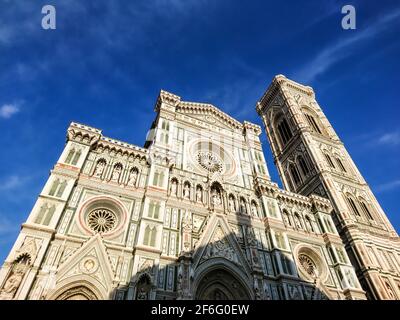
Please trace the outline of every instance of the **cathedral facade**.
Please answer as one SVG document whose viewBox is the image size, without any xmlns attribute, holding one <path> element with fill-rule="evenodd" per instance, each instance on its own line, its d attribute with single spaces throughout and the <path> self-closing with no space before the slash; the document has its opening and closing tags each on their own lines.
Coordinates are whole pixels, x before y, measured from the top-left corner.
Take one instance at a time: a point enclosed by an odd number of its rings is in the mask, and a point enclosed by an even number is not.
<svg viewBox="0 0 400 320">
<path fill-rule="evenodd" d="M 280 75 L 276 77 L 255 108 L 263 121 L 284 188 L 271 181 L 259 137 L 262 131 L 259 126 L 246 121 L 241 123 L 212 105 L 183 101 L 176 95 L 161 90 L 155 106 L 156 115 L 143 148 L 103 136 L 102 130 L 71 122 L 67 132 L 67 143 L 25 223 L 0 272 L 0 299 L 93 300 L 163 300 L 167 299 L 232 300 L 400 299 L 400 241 L 396 232 L 316 101 L 313 89 L 294 82 Z"/>
</svg>

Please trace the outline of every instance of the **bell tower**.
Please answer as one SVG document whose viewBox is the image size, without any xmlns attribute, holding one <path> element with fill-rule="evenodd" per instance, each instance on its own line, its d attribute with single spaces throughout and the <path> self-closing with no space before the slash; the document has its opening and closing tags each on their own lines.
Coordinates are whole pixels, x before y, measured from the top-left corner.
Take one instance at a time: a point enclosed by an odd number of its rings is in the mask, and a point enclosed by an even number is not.
<svg viewBox="0 0 400 320">
<path fill-rule="evenodd" d="M 266 92 L 257 104 L 256 110 L 263 120 L 276 165 L 285 189 L 307 196 L 314 194 L 330 199 L 334 208 L 332 215 L 363 288 L 368 294 L 370 299 L 400 299 L 400 239 L 380 205 L 316 100 L 313 89 L 290 80 L 279 74 L 273 80 Z"/>
</svg>

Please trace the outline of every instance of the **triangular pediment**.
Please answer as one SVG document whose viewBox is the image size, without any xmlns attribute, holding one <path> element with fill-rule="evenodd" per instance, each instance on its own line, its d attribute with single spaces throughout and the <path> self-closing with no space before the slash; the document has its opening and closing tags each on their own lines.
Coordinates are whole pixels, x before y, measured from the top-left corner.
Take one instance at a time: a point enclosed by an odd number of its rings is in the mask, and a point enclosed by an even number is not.
<svg viewBox="0 0 400 320">
<path fill-rule="evenodd" d="M 241 123 L 227 114 L 216 107 L 210 104 L 195 103 L 187 102 L 181 102 L 177 107 L 176 111 L 195 120 L 199 121 L 222 128 L 230 130 L 235 130 L 242 129 L 243 127 L 242 123 Z"/>
<path fill-rule="evenodd" d="M 108 253 L 100 235 L 97 234 L 87 242 L 63 263 L 60 267 L 57 273 L 57 283 L 71 277 L 82 275 L 89 276 L 103 285 L 105 289 L 109 289 L 111 287 L 114 277 Z"/>
<path fill-rule="evenodd" d="M 200 244 L 196 246 L 198 248 L 194 253 L 194 264 L 196 267 L 209 259 L 218 258 L 224 258 L 250 272 L 251 269 L 236 238 L 234 231 L 230 229 L 228 222 L 222 217 L 216 214 L 210 217 L 206 227 L 200 240 Z"/>
</svg>

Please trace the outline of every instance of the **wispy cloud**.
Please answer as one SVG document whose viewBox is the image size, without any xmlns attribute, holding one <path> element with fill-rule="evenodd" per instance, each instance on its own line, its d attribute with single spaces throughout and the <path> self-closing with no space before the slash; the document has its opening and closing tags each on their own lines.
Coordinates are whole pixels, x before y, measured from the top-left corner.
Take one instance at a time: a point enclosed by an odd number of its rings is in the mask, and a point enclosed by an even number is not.
<svg viewBox="0 0 400 320">
<path fill-rule="evenodd" d="M 10 191 L 15 189 L 19 187 L 25 183 L 27 179 L 30 179 L 27 177 L 22 177 L 17 175 L 13 175 L 6 178 L 2 181 L 0 181 L 0 191 Z"/>
<path fill-rule="evenodd" d="M 20 111 L 20 107 L 15 104 L 5 104 L 0 107 L 0 118 L 7 119 L 11 118 L 14 115 Z"/>
<path fill-rule="evenodd" d="M 303 82 L 308 83 L 314 80 L 319 75 L 323 73 L 336 63 L 352 55 L 357 47 L 357 45 L 379 34 L 386 29 L 392 24 L 398 22 L 398 18 L 400 17 L 400 8 L 382 16 L 372 23 L 366 28 L 360 31 L 358 29 L 354 31 L 346 31 L 349 32 L 355 32 L 349 37 L 343 38 L 327 47 L 315 56 L 310 62 L 306 64 L 294 73 L 293 77 Z"/>
<path fill-rule="evenodd" d="M 389 132 L 391 133 L 386 133 L 381 136 L 377 139 L 377 141 L 379 144 L 390 145 L 392 145 L 391 146 L 400 144 L 400 132 Z"/>
<path fill-rule="evenodd" d="M 392 181 L 379 185 L 374 188 L 376 192 L 381 193 L 388 191 L 390 191 L 396 189 L 400 187 L 400 179 L 398 179 L 393 181 Z"/>
</svg>

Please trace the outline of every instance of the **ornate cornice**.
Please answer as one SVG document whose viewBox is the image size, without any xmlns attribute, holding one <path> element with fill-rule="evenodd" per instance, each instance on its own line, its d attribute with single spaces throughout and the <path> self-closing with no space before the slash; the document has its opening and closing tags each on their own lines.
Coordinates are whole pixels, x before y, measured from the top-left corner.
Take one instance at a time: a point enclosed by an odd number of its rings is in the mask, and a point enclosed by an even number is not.
<svg viewBox="0 0 400 320">
<path fill-rule="evenodd" d="M 100 139 L 101 135 L 101 130 L 81 124 L 76 123 L 72 122 L 69 127 L 67 131 L 67 141 L 73 141 L 84 144 L 89 145 L 93 145 Z"/>
</svg>

